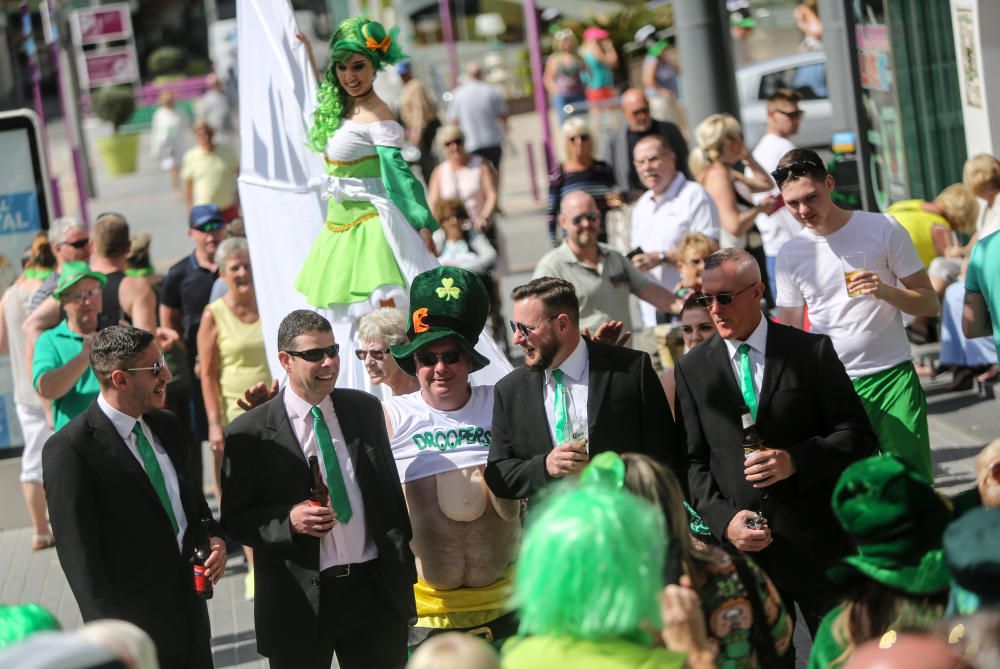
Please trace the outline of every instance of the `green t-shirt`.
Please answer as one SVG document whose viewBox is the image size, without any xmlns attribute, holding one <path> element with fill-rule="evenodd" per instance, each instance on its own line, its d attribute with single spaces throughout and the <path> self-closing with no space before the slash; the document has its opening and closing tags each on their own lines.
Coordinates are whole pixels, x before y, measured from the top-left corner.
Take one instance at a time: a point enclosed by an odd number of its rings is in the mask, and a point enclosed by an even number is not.
<svg viewBox="0 0 1000 669">
<path fill-rule="evenodd" d="M 996 268 L 1000 267 L 1000 232 L 995 232 L 977 242 L 973 249 L 967 271 L 965 285 L 966 291 L 978 293 L 982 295 L 989 311 L 993 325 L 993 337 L 998 350 L 1000 350 L 1000 271 Z"/>
<path fill-rule="evenodd" d="M 576 669 L 683 669 L 687 655 L 660 648 L 653 648 L 622 639 L 588 640 L 574 639 L 566 637 L 515 637 L 508 640 L 502 648 L 501 669 L 550 669 L 554 667 L 572 667 Z"/>
<path fill-rule="evenodd" d="M 37 392 L 39 380 L 43 374 L 62 366 L 81 352 L 83 337 L 69 330 L 68 321 L 64 319 L 59 325 L 42 333 L 36 343 L 33 359 L 33 384 Z M 58 399 L 53 400 L 54 428 L 58 430 L 78 414 L 83 412 L 96 397 L 99 392 L 99 384 L 89 365 L 86 370 L 67 393 Z"/>
</svg>

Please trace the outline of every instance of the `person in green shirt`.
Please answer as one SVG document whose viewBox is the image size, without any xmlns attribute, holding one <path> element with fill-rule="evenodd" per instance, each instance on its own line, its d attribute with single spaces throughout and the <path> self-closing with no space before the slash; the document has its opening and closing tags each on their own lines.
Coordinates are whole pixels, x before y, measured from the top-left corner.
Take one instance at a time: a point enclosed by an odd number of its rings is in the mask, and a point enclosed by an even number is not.
<svg viewBox="0 0 1000 669">
<path fill-rule="evenodd" d="M 951 506 L 919 473 L 896 454 L 883 454 L 854 463 L 843 472 L 834 490 L 831 505 L 837 520 L 857 546 L 857 552 L 835 564 L 827 573 L 831 580 L 851 587 L 845 600 L 824 617 L 815 637 L 808 663 L 808 669 L 840 669 L 846 665 L 857 648 L 871 639 L 892 638 L 905 631 L 930 628 L 943 617 L 949 589 L 949 573 L 942 549 L 942 535 L 952 516 Z"/>
<path fill-rule="evenodd" d="M 64 263 L 57 287 L 53 294 L 60 302 L 66 316 L 57 326 L 42 333 L 34 349 L 32 369 L 33 384 L 41 397 L 52 401 L 54 430 L 58 430 L 89 406 L 99 392 L 99 385 L 89 365 L 89 356 L 93 338 L 98 328 L 98 317 L 102 309 L 101 288 L 107 280 L 103 274 L 91 271 L 83 262 Z"/>
</svg>

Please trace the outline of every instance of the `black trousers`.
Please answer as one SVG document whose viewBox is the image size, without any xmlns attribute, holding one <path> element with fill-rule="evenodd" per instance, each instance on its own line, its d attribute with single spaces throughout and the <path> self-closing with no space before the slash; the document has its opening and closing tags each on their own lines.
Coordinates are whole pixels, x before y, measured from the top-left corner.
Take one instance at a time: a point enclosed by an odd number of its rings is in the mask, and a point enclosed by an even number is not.
<svg viewBox="0 0 1000 669">
<path fill-rule="evenodd" d="M 330 569 L 320 573 L 320 640 L 314 648 L 297 649 L 289 654 L 272 654 L 269 659 L 271 669 L 329 669 L 335 651 L 341 669 L 403 669 L 407 661 L 408 623 L 396 610 L 379 580 L 374 561 L 370 566 L 359 569 L 354 565 L 349 576 L 335 577 Z"/>
<path fill-rule="evenodd" d="M 497 171 L 499 174 L 500 162 L 502 158 L 502 146 L 497 146 L 481 147 L 470 152 L 489 161 Z"/>
</svg>

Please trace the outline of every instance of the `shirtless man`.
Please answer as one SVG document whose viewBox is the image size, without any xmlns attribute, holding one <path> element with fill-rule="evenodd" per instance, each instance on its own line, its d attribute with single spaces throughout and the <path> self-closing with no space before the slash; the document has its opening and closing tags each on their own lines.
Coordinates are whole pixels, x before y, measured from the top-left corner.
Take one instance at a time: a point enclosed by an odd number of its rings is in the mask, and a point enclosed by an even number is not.
<svg viewBox="0 0 1000 669">
<path fill-rule="evenodd" d="M 419 379 L 420 391 L 390 398 L 383 403 L 388 434 L 408 507 L 413 533 L 411 548 L 415 556 L 419 580 L 415 586 L 418 622 L 410 631 L 410 648 L 438 633 L 457 630 L 474 634 L 494 643 L 516 633 L 516 621 L 508 606 L 509 588 L 520 536 L 520 501 L 497 499 L 486 486 L 483 475 L 490 444 L 494 389 L 490 386 L 469 386 L 469 375 L 488 364 L 488 360 L 473 349 L 489 311 L 489 297 L 480 279 L 469 271 L 443 266 L 418 275 L 410 288 L 409 343 L 390 348 L 400 368 Z"/>
</svg>

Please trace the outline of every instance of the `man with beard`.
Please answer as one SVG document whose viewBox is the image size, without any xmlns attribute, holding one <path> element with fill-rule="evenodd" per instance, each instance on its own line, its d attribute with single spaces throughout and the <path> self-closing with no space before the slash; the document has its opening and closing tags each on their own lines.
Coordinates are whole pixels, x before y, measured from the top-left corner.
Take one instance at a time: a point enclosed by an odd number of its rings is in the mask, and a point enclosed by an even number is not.
<svg viewBox="0 0 1000 669">
<path fill-rule="evenodd" d="M 207 577 L 216 582 L 225 570 L 226 551 L 201 490 L 193 483 L 182 433 L 185 429 L 172 414 L 160 410 L 166 384 L 171 376 L 151 333 L 133 327 L 113 326 L 98 333 L 89 347 L 89 365 L 101 388 L 97 399 L 46 442 L 43 452 L 43 474 L 58 557 L 85 622 L 103 618 L 123 619 L 140 627 L 154 640 L 162 669 L 207 669 L 212 667 L 209 620 L 205 601 L 196 595 L 190 559 L 205 522 L 209 526 L 211 553 L 205 564 Z M 99 296 L 99 286 L 95 280 L 89 289 Z"/>
<path fill-rule="evenodd" d="M 572 284 L 559 278 L 541 277 L 512 290 L 514 343 L 523 349 L 526 366 L 512 372 L 496 384 L 489 459 L 485 474 L 487 483 L 497 497 L 512 499 L 532 497 L 551 480 L 579 473 L 592 456 L 604 451 L 644 453 L 669 465 L 679 475 L 683 445 L 676 431 L 664 393 L 646 353 L 590 341 L 581 336 L 579 306 Z"/>
<path fill-rule="evenodd" d="M 401 369 L 419 380 L 419 391 L 390 398 L 383 403 L 386 422 L 413 529 L 412 549 L 416 558 L 418 578 L 414 591 L 419 619 L 409 633 L 411 650 L 428 638 L 447 631 L 464 631 L 495 643 L 516 633 L 517 623 L 508 603 L 514 562 L 520 538 L 520 502 L 496 498 L 484 484 L 483 473 L 490 447 L 494 394 L 492 386 L 470 386 L 469 375 L 489 364 L 489 360 L 474 349 L 488 317 L 490 300 L 482 280 L 471 271 L 445 266 L 415 276 L 410 291 L 409 343 L 391 346 L 392 355 Z"/>
<path fill-rule="evenodd" d="M 598 242 L 600 215 L 593 197 L 582 191 L 573 191 L 565 196 L 560 203 L 559 222 L 567 236 L 563 243 L 543 256 L 534 270 L 534 277 L 558 277 L 576 286 L 579 297 L 578 317 L 580 325 L 592 332 L 602 323 L 609 321 L 621 321 L 625 330 L 632 330 L 628 296 L 632 293 L 661 311 L 669 311 L 676 300 L 671 292 L 648 278 L 620 253 L 608 245 Z"/>
</svg>

